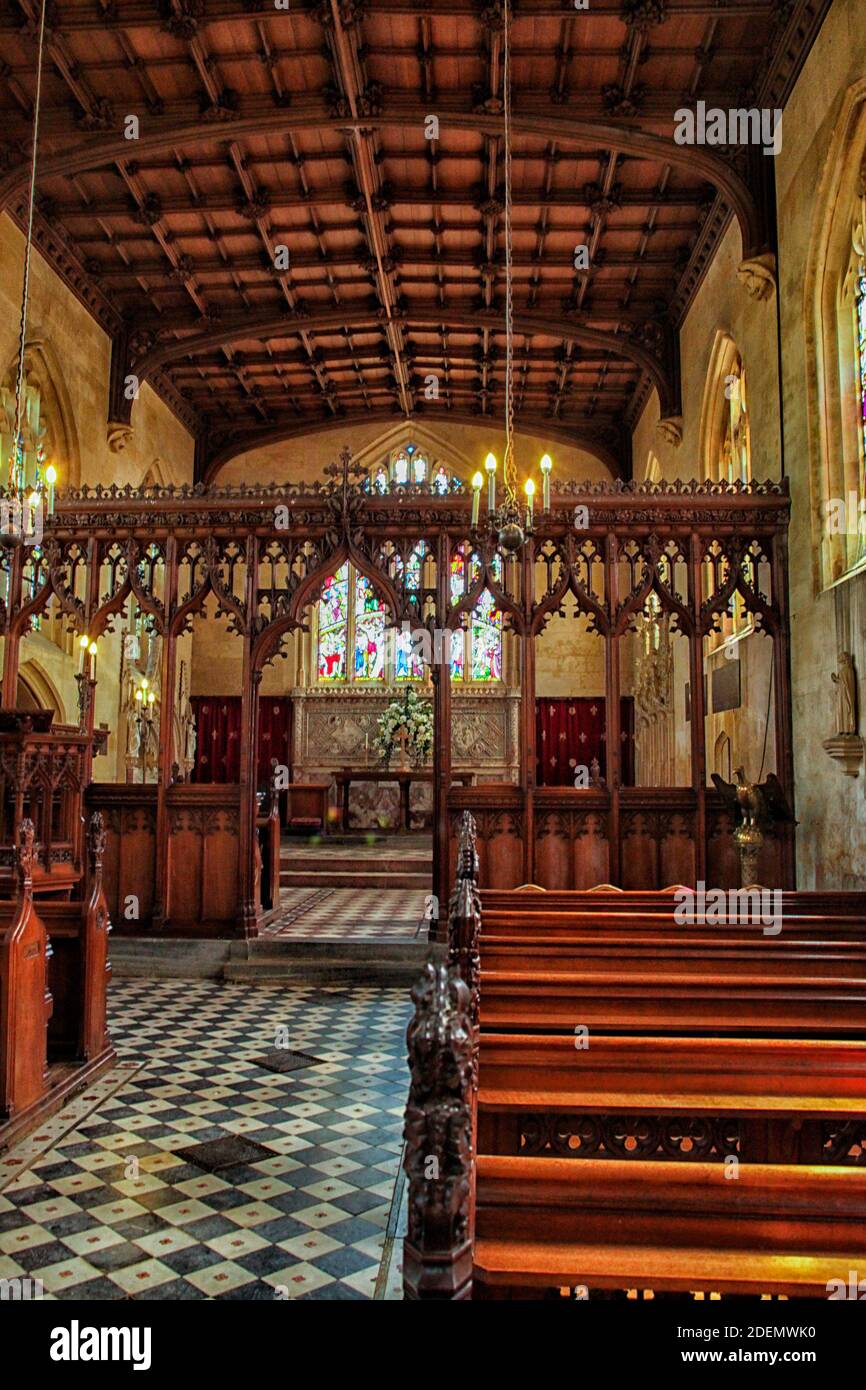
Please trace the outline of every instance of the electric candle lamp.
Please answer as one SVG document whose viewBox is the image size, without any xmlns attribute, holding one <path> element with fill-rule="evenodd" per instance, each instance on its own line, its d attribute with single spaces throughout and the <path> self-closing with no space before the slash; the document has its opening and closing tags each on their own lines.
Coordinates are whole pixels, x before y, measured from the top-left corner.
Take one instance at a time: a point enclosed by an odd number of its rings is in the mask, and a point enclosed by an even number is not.
<svg viewBox="0 0 866 1390">
<path fill-rule="evenodd" d="M 79 674 L 83 673 L 84 667 L 85 655 L 88 649 L 90 640 L 87 634 L 82 634 L 79 639 L 80 655 L 79 670 Z"/>
<path fill-rule="evenodd" d="M 97 649 L 98 651 L 96 640 L 90 642 L 87 650 L 91 659 L 90 672 L 90 676 L 91 680 L 95 680 L 96 674 L 96 665 Z"/>
<path fill-rule="evenodd" d="M 55 487 L 57 480 L 57 471 L 53 464 L 49 464 L 45 471 L 45 475 L 47 486 L 47 506 L 49 515 L 53 515 L 55 503 Z"/>
<path fill-rule="evenodd" d="M 529 524 L 531 525 L 533 518 L 535 487 L 534 479 L 528 478 L 525 484 L 525 491 L 527 499 L 527 516 Z"/>
<path fill-rule="evenodd" d="M 488 508 L 491 512 L 495 510 L 496 502 L 496 475 L 497 461 L 495 456 L 492 452 L 487 455 L 485 462 L 485 467 L 488 477 Z"/>
<path fill-rule="evenodd" d="M 473 491 L 472 506 L 471 524 L 473 528 L 477 527 L 479 519 L 480 499 L 481 489 L 483 485 L 483 478 L 481 472 L 476 472 L 472 479 L 472 487 Z"/>
<path fill-rule="evenodd" d="M 550 454 L 544 454 L 540 461 L 540 468 L 542 472 L 543 488 L 543 508 L 546 513 L 550 508 L 550 476 L 552 468 L 552 460 Z"/>
<path fill-rule="evenodd" d="M 135 690 L 135 699 L 137 703 L 141 703 L 143 699 L 143 692 L 140 687 Z"/>
<path fill-rule="evenodd" d="M 36 530 L 36 520 L 40 504 L 40 495 L 38 491 L 32 491 L 27 500 L 28 510 L 28 515 L 26 523 L 26 529 L 29 534 L 35 534 Z"/>
</svg>

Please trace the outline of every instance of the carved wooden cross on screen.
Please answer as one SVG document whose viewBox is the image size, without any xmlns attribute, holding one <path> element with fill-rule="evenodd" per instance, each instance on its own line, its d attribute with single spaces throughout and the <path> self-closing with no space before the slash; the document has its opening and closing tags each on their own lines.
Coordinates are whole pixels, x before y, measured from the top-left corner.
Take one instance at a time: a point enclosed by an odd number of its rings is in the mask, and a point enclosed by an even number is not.
<svg viewBox="0 0 866 1390">
<path fill-rule="evenodd" d="M 357 478 L 364 476 L 366 471 L 363 465 L 353 460 L 348 446 L 344 446 L 339 458 L 339 462 L 333 462 L 324 467 L 323 471 L 326 477 L 333 478 L 336 484 L 335 490 L 341 491 L 341 499 L 343 510 L 347 507 L 350 490 L 350 477 Z"/>
<path fill-rule="evenodd" d="M 350 482 L 350 477 L 358 478 L 365 475 L 366 471 L 362 465 L 352 460 L 350 449 L 345 445 L 340 455 L 339 461 L 328 464 L 323 471 L 326 477 L 334 480 L 328 496 L 328 504 L 334 516 L 337 528 L 334 538 L 334 544 L 342 533 L 343 538 L 349 538 L 354 523 L 354 519 L 362 505 L 362 494 L 357 488 L 353 488 Z"/>
</svg>

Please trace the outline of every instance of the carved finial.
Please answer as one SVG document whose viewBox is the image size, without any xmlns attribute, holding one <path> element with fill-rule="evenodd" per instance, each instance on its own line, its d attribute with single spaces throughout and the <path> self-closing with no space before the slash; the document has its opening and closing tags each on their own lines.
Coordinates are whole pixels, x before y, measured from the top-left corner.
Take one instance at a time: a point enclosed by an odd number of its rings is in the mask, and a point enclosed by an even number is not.
<svg viewBox="0 0 866 1390">
<path fill-rule="evenodd" d="M 404 1296 L 409 1299 L 468 1297 L 471 1284 L 471 1236 L 470 1215 L 472 1136 L 473 1031 L 470 1019 L 469 988 L 450 967 L 429 965 L 411 993 L 416 1010 L 407 1032 L 411 1082 L 404 1129 L 406 1148 L 404 1164 L 408 1179 L 408 1230 L 404 1251 Z"/>
<path fill-rule="evenodd" d="M 32 895 L 33 877 L 33 870 L 36 850 L 34 825 L 30 818 L 25 818 L 18 825 L 17 862 L 18 874 L 24 897 Z"/>
<path fill-rule="evenodd" d="M 476 847 L 476 824 L 470 810 L 464 810 L 461 820 L 457 854 L 456 877 L 449 904 L 449 965 L 457 970 L 470 991 L 470 1016 L 473 1026 L 477 1025 L 479 1016 L 480 955 L 479 950 L 479 938 L 481 927 L 481 908 L 478 884 L 479 862 Z"/>
<path fill-rule="evenodd" d="M 101 874 L 107 838 L 103 814 L 97 810 L 92 813 L 88 828 L 88 855 L 90 870 L 93 875 Z"/>
</svg>

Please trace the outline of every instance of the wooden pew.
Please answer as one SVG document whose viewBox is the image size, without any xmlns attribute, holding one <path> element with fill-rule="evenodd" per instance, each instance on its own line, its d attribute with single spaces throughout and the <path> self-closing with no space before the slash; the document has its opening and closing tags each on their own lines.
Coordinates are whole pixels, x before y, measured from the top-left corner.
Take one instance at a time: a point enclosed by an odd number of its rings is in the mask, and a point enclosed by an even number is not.
<svg viewBox="0 0 866 1390">
<path fill-rule="evenodd" d="M 18 899 L 12 903 L 3 903 L 0 919 L 0 1133 L 4 1121 L 11 1122 L 37 1105 L 46 1092 L 48 1081 L 48 1027 L 52 1004 L 48 983 L 48 961 L 50 949 L 46 927 L 33 902 L 34 831 L 33 822 L 25 818 L 19 825 L 16 852 L 19 883 Z"/>
<path fill-rule="evenodd" d="M 609 969 L 613 955 L 619 976 L 643 973 L 662 963 L 675 966 L 678 974 L 702 976 L 711 962 L 727 975 L 750 975 L 770 967 L 777 977 L 818 973 L 823 977 L 866 979 L 866 947 L 855 941 L 778 939 L 768 943 L 767 939 L 745 940 L 721 934 L 711 942 L 695 937 L 670 939 L 670 935 L 635 941 L 605 935 L 601 940 L 589 933 L 550 944 L 545 937 L 486 937 L 482 948 L 485 970 L 507 974 L 530 968 L 547 974 L 592 973 Z"/>
<path fill-rule="evenodd" d="M 521 1297 L 582 1284 L 593 1290 L 645 1288 L 661 1292 L 783 1293 L 826 1297 L 829 1279 L 846 1280 L 866 1252 L 866 1172 L 857 1166 L 866 1143 L 866 902 L 864 895 L 783 895 L 782 935 L 764 934 L 760 922 L 677 923 L 674 894 L 478 892 L 473 827 L 469 817 L 462 827 L 455 886 L 449 910 L 449 970 L 416 999 L 416 1017 L 410 1030 L 413 1094 L 424 1098 L 425 1125 L 406 1128 L 411 1211 L 417 1214 L 407 1273 L 407 1297 L 468 1297 Z M 423 1158 L 437 1149 L 452 1178 L 433 1193 L 438 1244 L 431 1253 L 423 1249 L 431 1184 L 419 1181 Z M 436 1276 L 418 1278 L 433 1253 Z M 472 1274 L 464 1266 L 467 1238 L 472 1250 Z"/>
<path fill-rule="evenodd" d="M 4 1091 L 0 1121 L 0 1149 L 37 1124 L 113 1064 L 115 1056 L 106 1026 L 107 987 L 110 977 L 108 946 L 110 919 L 102 882 L 102 860 L 106 837 L 101 813 L 95 812 L 88 827 L 88 886 L 85 900 L 41 902 L 36 916 L 27 866 L 35 852 L 30 822 L 22 823 L 20 857 L 23 894 L 3 935 L 2 978 L 2 1054 L 0 1070 Z M 20 970 L 21 956 L 26 956 L 27 971 Z M 27 1082 L 16 1081 L 23 1067 Z"/>
<path fill-rule="evenodd" d="M 103 864 L 106 836 L 102 814 L 96 811 L 91 818 L 87 840 L 89 876 L 89 892 L 84 902 L 42 904 L 41 911 L 53 947 L 48 976 L 55 1005 L 49 1030 L 49 1055 L 51 1060 L 87 1063 L 100 1069 L 114 1058 L 107 1027 L 107 993 L 111 975 L 109 952 L 110 919 L 103 884 Z"/>
<path fill-rule="evenodd" d="M 737 1179 L 729 1181 L 721 1164 L 492 1157 L 478 1157 L 473 1277 L 477 1295 L 531 1296 L 531 1290 L 583 1286 L 588 1289 L 648 1288 L 661 1292 L 714 1291 L 729 1294 L 777 1293 L 826 1298 L 829 1280 L 848 1280 L 849 1271 L 866 1265 L 866 1171 L 855 1168 L 742 1164 Z"/>
<path fill-rule="evenodd" d="M 752 1038 L 590 1037 L 585 1047 L 566 1037 L 481 1034 L 476 1150 L 480 1153 L 508 1155 L 548 1154 L 585 1159 L 597 1156 L 721 1160 L 735 1153 L 741 1162 L 821 1162 L 838 1155 L 845 1144 L 840 1125 L 853 1121 L 866 1137 L 866 1041 L 823 1042 Z"/>
<path fill-rule="evenodd" d="M 657 1035 L 675 1033 L 716 1036 L 743 1034 L 767 1036 L 866 1037 L 866 981 L 813 975 L 778 977 L 772 968 L 749 976 L 727 976 L 721 968 L 694 977 L 661 968 L 623 979 L 614 968 L 598 973 L 553 974 L 485 972 L 482 959 L 481 988 L 481 1029 L 573 1033 L 576 1025 L 611 1034 L 633 1031 Z"/>
</svg>

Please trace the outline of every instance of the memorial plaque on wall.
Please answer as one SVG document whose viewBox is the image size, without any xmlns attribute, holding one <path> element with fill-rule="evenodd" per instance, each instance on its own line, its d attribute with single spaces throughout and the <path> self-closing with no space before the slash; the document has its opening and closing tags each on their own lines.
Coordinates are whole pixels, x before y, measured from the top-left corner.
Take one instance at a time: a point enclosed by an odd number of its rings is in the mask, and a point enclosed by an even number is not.
<svg viewBox="0 0 866 1390">
<path fill-rule="evenodd" d="M 739 659 L 726 659 L 712 671 L 712 712 L 718 713 L 739 708 L 741 704 L 741 664 Z"/>
</svg>

